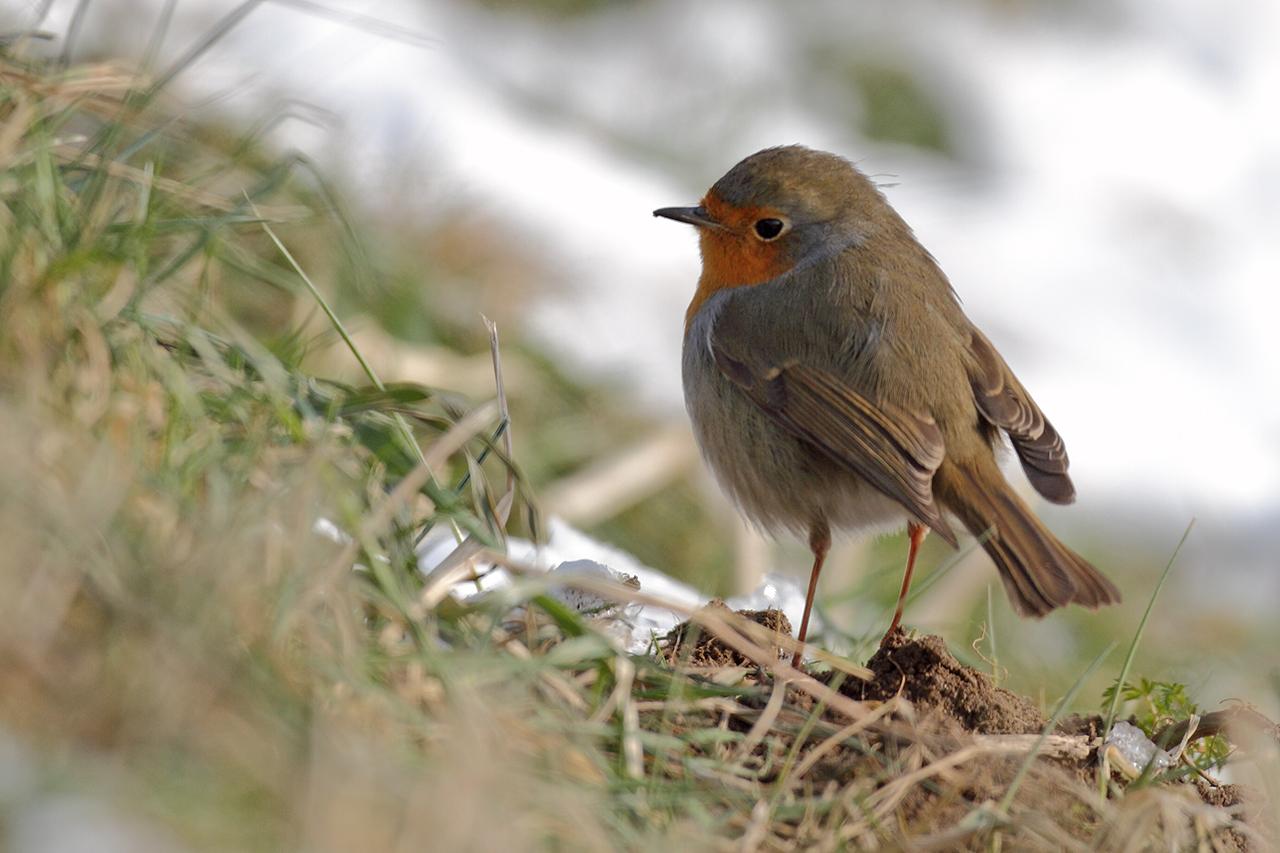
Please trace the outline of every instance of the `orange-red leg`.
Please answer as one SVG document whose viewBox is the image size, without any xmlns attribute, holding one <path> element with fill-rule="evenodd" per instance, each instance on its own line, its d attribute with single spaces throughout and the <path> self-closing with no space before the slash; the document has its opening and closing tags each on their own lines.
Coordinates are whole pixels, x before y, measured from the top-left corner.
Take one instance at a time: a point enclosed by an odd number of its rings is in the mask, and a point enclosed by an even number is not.
<svg viewBox="0 0 1280 853">
<path fill-rule="evenodd" d="M 928 528 L 915 522 L 908 522 L 909 550 L 904 576 L 893 619 L 884 639 L 888 638 L 899 626 L 903 613 L 911 582 L 918 551 L 928 532 Z"/>
<path fill-rule="evenodd" d="M 809 544 L 814 557 L 802 619 L 797 638 L 802 645 L 806 639 L 811 610 L 821 569 L 831 544 L 829 525 L 824 521 L 818 521 L 811 524 Z M 794 667 L 798 667 L 802 659 L 802 649 L 797 649 L 790 664 Z"/>
</svg>

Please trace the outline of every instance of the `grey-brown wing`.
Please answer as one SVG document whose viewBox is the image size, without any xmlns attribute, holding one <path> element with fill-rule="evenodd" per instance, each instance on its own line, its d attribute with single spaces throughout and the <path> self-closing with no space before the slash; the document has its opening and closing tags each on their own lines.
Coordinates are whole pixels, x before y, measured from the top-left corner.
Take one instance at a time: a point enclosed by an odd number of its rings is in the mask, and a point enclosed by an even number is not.
<svg viewBox="0 0 1280 853">
<path fill-rule="evenodd" d="M 773 420 L 902 505 L 913 516 L 954 546 L 957 540 L 932 497 L 932 477 L 945 456 L 942 435 L 933 419 L 869 400 L 832 373 L 793 361 L 775 365 L 761 366 L 734 355 L 713 337 L 709 345 L 717 367 Z"/>
<path fill-rule="evenodd" d="M 1068 474 L 1069 460 L 1061 438 L 988 339 L 974 328 L 970 347 L 975 359 L 976 368 L 970 378 L 978 409 L 987 421 L 1007 433 L 1030 482 L 1040 494 L 1054 503 L 1069 504 L 1075 499 L 1075 489 Z"/>
</svg>

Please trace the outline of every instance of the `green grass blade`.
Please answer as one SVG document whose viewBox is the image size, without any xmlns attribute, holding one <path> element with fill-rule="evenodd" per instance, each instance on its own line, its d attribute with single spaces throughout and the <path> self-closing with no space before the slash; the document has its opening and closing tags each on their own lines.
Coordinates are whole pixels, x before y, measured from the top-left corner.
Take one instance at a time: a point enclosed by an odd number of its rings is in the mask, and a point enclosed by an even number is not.
<svg viewBox="0 0 1280 853">
<path fill-rule="evenodd" d="M 1097 656 L 1071 687 L 1058 704 L 1043 728 L 1037 740 L 1021 765 L 999 805 L 999 812 L 1006 814 L 1029 770 L 1048 736 L 1053 730 L 1064 711 L 1068 708 L 1083 685 L 1115 648 L 1114 641 Z"/>
<path fill-rule="evenodd" d="M 1194 517 L 1188 524 L 1182 536 L 1170 557 L 1152 593 L 1130 644 L 1120 673 L 1115 683 L 1115 687 L 1104 722 L 1103 735 L 1104 739 L 1109 735 L 1114 721 L 1123 687 L 1126 681 L 1140 641 L 1158 595 L 1168 579 L 1171 570 L 1195 523 Z"/>
</svg>

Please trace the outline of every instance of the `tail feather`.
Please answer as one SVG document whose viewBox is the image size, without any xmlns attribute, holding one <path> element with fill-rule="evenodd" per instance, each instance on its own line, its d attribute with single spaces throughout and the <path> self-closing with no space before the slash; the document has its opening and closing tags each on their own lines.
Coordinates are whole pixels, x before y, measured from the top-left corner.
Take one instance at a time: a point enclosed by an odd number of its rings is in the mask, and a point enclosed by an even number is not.
<svg viewBox="0 0 1280 853">
<path fill-rule="evenodd" d="M 1059 607 L 1075 603 L 1092 609 L 1120 601 L 1120 594 L 1115 586 L 1089 563 L 1056 538 L 1013 491 L 992 461 L 991 466 L 946 464 L 939 470 L 936 485 L 939 502 L 960 519 L 969 531 L 983 540 L 983 546 L 996 565 L 1011 602 L 1019 614 L 1040 617 Z"/>
</svg>

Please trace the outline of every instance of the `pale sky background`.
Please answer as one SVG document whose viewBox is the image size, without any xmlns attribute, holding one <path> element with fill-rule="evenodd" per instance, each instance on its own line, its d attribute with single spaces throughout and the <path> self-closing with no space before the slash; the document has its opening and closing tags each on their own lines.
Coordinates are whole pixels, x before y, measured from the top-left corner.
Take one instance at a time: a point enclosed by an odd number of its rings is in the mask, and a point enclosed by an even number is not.
<svg viewBox="0 0 1280 853">
<path fill-rule="evenodd" d="M 454 1 L 333 3 L 326 6 L 395 23 L 427 38 L 417 45 L 388 39 L 280 3 L 261 6 L 179 82 L 179 90 L 198 95 L 236 89 L 220 107 L 257 117 L 283 97 L 298 97 L 333 112 L 337 126 L 323 132 L 294 122 L 281 129 L 281 141 L 332 160 L 372 193 L 410 174 L 432 176 L 420 199 L 425 207 L 453 193 L 512 223 L 564 271 L 563 293 L 543 303 L 532 321 L 553 350 L 581 370 L 625 377 L 641 401 L 682 418 L 678 357 L 683 313 L 699 268 L 690 231 L 649 216 L 657 206 L 691 203 L 734 162 L 762 146 L 798 142 L 842 153 L 887 185 L 887 195 L 947 271 L 970 316 L 988 332 L 1067 440 L 1081 503 L 1069 512 L 1095 517 L 1114 508 L 1156 520 L 1154 529 L 1172 546 L 1189 518 L 1199 516 L 1201 542 L 1241 544 L 1249 563 L 1274 567 L 1280 560 L 1280 339 L 1280 122 L 1275 118 L 1280 72 L 1280 4 L 1239 0 L 1129 0 L 1120 3 L 952 2 L 843 3 L 661 2 L 627 4 L 559 25 Z M 814 74 L 809 58 L 823 49 L 907 59 L 949 123 L 955 156 L 861 137 L 856 94 Z M 107 16 L 143 43 L 160 0 L 96 0 L 82 32 L 92 33 Z M 181 1 L 166 53 L 175 55 L 236 3 Z M 55 0 L 45 27 L 61 31 L 75 3 Z M 39 4 L 0 0 L 11 15 Z"/>
</svg>

